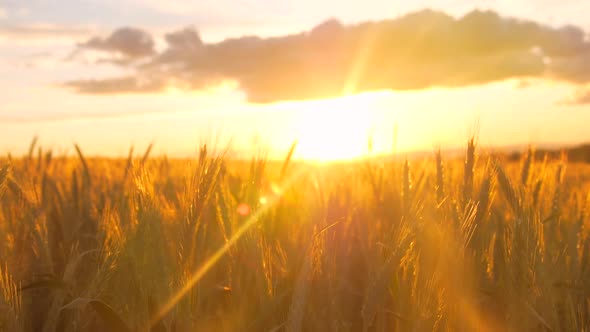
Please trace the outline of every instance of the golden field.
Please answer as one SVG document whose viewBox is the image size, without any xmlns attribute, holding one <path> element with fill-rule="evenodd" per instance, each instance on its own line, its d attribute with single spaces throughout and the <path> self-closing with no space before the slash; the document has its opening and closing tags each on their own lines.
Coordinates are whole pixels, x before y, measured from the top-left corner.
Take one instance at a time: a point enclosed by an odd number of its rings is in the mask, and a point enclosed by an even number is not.
<svg viewBox="0 0 590 332">
<path fill-rule="evenodd" d="M 590 166 L 567 162 L 567 157 L 536 159 L 529 151 L 518 162 L 478 149 L 472 139 L 460 159 L 435 152 L 429 157 L 407 160 L 402 156 L 337 163 L 315 164 L 291 161 L 292 150 L 282 162 L 268 161 L 261 155 L 248 162 L 230 160 L 203 147 L 193 160 L 175 160 L 143 154 L 124 160 L 86 158 L 77 146 L 78 157 L 59 157 L 32 146 L 28 157 L 0 159 L 0 331 L 475 331 L 590 331 L 590 239 L 588 219 Z"/>
</svg>

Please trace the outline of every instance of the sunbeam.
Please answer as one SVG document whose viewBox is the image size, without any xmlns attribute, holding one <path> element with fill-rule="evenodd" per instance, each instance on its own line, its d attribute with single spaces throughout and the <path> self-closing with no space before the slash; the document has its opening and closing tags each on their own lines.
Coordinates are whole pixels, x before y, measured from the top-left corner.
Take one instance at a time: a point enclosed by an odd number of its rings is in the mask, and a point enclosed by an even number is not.
<svg viewBox="0 0 590 332">
<path fill-rule="evenodd" d="M 259 218 L 267 212 L 271 210 L 274 205 L 280 200 L 281 195 L 274 195 L 266 199 L 265 204 L 262 204 L 260 208 L 246 220 L 226 242 L 197 269 L 194 272 L 182 288 L 180 289 L 158 310 L 157 314 L 150 318 L 149 326 L 152 327 L 166 316 L 176 305 L 218 261 L 222 257 L 226 254 L 231 247 L 254 225 L 258 222 Z M 281 192 L 283 192 L 297 181 L 305 172 L 303 168 L 286 179 L 281 187 Z"/>
</svg>

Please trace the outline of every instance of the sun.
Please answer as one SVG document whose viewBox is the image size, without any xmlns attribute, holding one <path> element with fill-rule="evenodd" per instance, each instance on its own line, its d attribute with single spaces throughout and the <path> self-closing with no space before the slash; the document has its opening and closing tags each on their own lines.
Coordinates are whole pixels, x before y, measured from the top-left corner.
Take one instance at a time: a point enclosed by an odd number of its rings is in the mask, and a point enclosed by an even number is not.
<svg viewBox="0 0 590 332">
<path fill-rule="evenodd" d="M 299 108 L 297 124 L 298 144 L 295 156 L 300 159 L 323 162 L 328 161 L 347 160 L 364 157 L 369 153 L 369 141 L 373 124 L 373 114 L 370 110 L 373 102 L 374 96 L 368 95 L 356 95 L 324 100 L 293 103 L 293 107 Z"/>
</svg>

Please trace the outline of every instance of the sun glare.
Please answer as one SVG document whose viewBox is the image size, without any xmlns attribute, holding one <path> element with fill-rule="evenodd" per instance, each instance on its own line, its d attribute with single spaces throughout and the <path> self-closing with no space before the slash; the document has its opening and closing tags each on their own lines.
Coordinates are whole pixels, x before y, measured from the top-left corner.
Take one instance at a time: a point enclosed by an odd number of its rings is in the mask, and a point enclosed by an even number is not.
<svg viewBox="0 0 590 332">
<path fill-rule="evenodd" d="M 371 108 L 375 99 L 373 95 L 364 94 L 325 100 L 293 103 L 293 107 L 300 109 L 299 120 L 297 124 L 298 142 L 296 158 L 322 162 L 327 161 L 346 160 L 364 157 L 369 153 L 368 143 L 373 125 Z"/>
</svg>

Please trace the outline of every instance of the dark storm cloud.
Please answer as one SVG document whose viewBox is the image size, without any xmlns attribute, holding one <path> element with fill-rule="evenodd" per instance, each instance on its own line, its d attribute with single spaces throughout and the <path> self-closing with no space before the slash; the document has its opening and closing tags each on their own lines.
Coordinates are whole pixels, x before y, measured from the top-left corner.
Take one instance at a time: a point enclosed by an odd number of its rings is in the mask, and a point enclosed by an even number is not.
<svg viewBox="0 0 590 332">
<path fill-rule="evenodd" d="M 457 19 L 440 12 L 425 10 L 394 19 L 346 26 L 335 20 L 329 20 L 306 32 L 274 38 L 245 37 L 230 39 L 217 43 L 203 43 L 196 29 L 188 28 L 165 35 L 167 48 L 151 57 L 146 63 L 136 68 L 136 75 L 117 80 L 90 80 L 67 83 L 82 93 L 144 92 L 162 89 L 171 83 L 190 89 L 198 89 L 227 79 L 236 80 L 252 102 L 270 102 L 282 100 L 307 99 L 337 96 L 352 82 L 353 91 L 421 89 L 436 86 L 466 86 L 517 77 L 546 77 L 578 83 L 590 82 L 590 45 L 583 30 L 573 26 L 555 28 L 528 21 L 502 17 L 493 12 L 475 11 Z M 120 45 L 114 48 L 123 49 L 132 45 L 151 45 L 149 36 L 135 33 L 126 36 L 135 36 L 136 41 L 129 44 L 109 42 L 112 36 L 104 40 L 98 39 L 89 45 Z M 150 54 L 151 47 L 140 48 L 145 51 L 133 54 Z"/>
<path fill-rule="evenodd" d="M 148 33 L 142 30 L 134 28 L 126 27 L 114 31 L 107 38 L 94 37 L 85 42 L 78 45 L 79 49 L 91 49 L 100 51 L 117 53 L 129 59 L 135 59 L 152 55 L 154 54 L 154 42 L 152 36 Z"/>
</svg>

